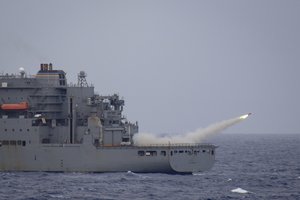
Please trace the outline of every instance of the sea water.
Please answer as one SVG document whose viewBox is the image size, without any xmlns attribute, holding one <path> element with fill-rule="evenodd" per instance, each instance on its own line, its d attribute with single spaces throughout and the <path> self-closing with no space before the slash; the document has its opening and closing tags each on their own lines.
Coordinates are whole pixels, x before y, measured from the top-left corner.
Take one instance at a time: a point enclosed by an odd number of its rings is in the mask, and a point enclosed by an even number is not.
<svg viewBox="0 0 300 200">
<path fill-rule="evenodd" d="M 139 174 L 131 172 L 115 173 L 57 173 L 35 172 L 0 172 L 0 199 L 74 199 L 186 199 L 296 199 L 300 199 L 300 134 L 221 134 L 207 140 L 219 146 L 216 152 L 216 162 L 214 166 L 210 171 L 188 175 L 150 174 Z"/>
</svg>

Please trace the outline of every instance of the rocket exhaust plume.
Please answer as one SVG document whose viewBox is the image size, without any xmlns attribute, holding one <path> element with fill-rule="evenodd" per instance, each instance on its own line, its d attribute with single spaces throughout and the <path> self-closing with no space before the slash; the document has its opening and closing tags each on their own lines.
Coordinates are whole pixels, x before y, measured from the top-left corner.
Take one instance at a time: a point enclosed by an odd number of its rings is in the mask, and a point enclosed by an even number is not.
<svg viewBox="0 0 300 200">
<path fill-rule="evenodd" d="M 181 135 L 169 136 L 164 136 L 160 137 L 153 134 L 147 133 L 139 133 L 135 135 L 134 134 L 133 140 L 135 145 L 139 146 L 155 144 L 166 144 L 187 143 L 198 143 L 202 142 L 202 140 L 208 136 L 214 135 L 221 132 L 229 127 L 234 125 L 244 120 L 249 117 L 252 113 L 249 113 L 238 117 L 226 120 L 216 123 L 212 124 L 205 128 L 200 128 L 196 130 L 193 132 L 189 132 Z"/>
</svg>

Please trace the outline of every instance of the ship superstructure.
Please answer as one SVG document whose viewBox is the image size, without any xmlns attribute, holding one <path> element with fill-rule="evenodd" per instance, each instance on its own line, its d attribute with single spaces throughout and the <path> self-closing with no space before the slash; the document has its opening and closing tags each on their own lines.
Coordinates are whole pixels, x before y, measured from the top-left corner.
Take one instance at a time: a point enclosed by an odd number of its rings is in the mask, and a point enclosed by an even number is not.
<svg viewBox="0 0 300 200">
<path fill-rule="evenodd" d="M 54 70 L 52 64 L 41 64 L 38 73 L 34 76 L 28 76 L 22 69 L 18 75 L 5 74 L 0 76 L 0 171 L 65 171 L 88 172 L 110 172 L 123 171 L 146 172 L 189 173 L 207 170 L 212 167 L 215 159 L 215 146 L 210 144 L 178 144 L 135 146 L 132 137 L 138 133 L 138 122 L 131 123 L 122 115 L 124 102 L 117 94 L 104 96 L 95 94 L 93 86 L 88 84 L 86 80 L 86 73 L 82 71 L 78 74 L 78 84 L 67 84 L 66 73 L 62 70 Z"/>
</svg>

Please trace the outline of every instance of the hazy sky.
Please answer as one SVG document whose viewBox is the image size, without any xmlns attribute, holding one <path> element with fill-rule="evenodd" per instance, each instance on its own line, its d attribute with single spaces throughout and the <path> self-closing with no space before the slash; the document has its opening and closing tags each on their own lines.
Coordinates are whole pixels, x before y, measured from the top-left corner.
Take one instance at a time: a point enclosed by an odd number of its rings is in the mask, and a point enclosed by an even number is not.
<svg viewBox="0 0 300 200">
<path fill-rule="evenodd" d="M 52 0 L 48 1 L 26 1 L 0 0 L 0 72 L 17 73 L 19 67 L 24 67 L 29 74 L 36 74 L 39 64 L 52 62 L 55 66 L 59 66 L 67 72 L 69 82 L 76 82 L 78 72 L 83 69 L 88 75 L 88 81 L 93 83 L 100 94 L 111 94 L 116 93 L 125 98 L 126 104 L 125 114 L 132 121 L 138 120 L 141 131 L 160 133 L 179 133 L 193 130 L 226 119 L 252 112 L 251 118 L 227 130 L 226 132 L 241 133 L 300 133 L 300 0 L 261 0 L 179 1 L 144 1 L 140 0 L 134 1 L 73 1 Z"/>
</svg>

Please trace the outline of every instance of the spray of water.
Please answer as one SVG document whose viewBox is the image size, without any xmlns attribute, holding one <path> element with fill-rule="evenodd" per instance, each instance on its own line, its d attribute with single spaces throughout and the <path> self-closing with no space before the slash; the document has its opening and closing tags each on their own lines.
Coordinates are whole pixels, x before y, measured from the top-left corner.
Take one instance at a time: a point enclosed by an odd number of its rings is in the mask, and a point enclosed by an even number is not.
<svg viewBox="0 0 300 200">
<path fill-rule="evenodd" d="M 134 134 L 133 140 L 135 145 L 139 146 L 155 144 L 166 144 L 187 143 L 199 143 L 205 138 L 208 136 L 214 135 L 221 132 L 227 128 L 236 124 L 246 119 L 251 113 L 244 115 L 234 118 L 222 121 L 211 125 L 205 128 L 201 128 L 196 130 L 193 132 L 189 132 L 181 135 L 171 136 L 166 136 L 160 137 L 156 135 L 148 133 L 139 133 L 135 135 Z"/>
</svg>

